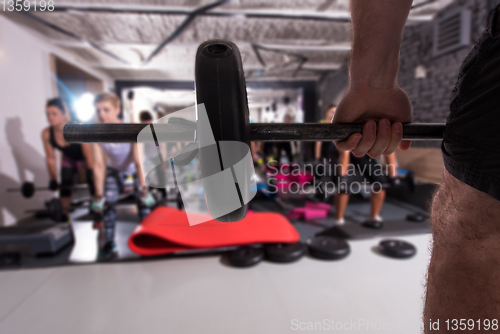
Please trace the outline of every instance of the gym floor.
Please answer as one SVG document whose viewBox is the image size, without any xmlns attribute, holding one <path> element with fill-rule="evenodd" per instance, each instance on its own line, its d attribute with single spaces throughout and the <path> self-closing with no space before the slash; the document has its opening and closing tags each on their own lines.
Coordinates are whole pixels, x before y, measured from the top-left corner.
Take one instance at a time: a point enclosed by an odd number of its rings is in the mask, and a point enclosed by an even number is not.
<svg viewBox="0 0 500 334">
<path fill-rule="evenodd" d="M 430 234 L 404 237 L 418 248 L 417 254 L 411 259 L 397 260 L 380 256 L 373 249 L 380 239 L 351 241 L 351 254 L 343 260 L 330 262 L 304 257 L 296 263 L 282 265 L 264 261 L 255 267 L 244 269 L 236 269 L 220 264 L 220 256 L 211 255 L 125 263 L 99 264 L 5 271 L 0 271 L 0 323 L 1 333 L 37 333 L 41 334 L 64 333 L 220 333 L 291 333 L 296 326 L 306 326 L 308 322 L 340 321 L 347 322 L 365 320 L 369 324 L 403 329 L 388 332 L 414 334 L 422 332 L 420 328 L 426 268 L 430 257 L 428 250 Z"/>
<path fill-rule="evenodd" d="M 280 264 L 263 261 L 254 267 L 241 269 L 228 266 L 219 254 L 171 256 L 142 260 L 130 251 L 126 243 L 130 234 L 138 223 L 133 204 L 119 208 L 117 238 L 119 258 L 115 262 L 96 263 L 97 247 L 97 231 L 93 230 L 84 208 L 72 213 L 75 244 L 67 247 L 55 256 L 31 259 L 24 263 L 25 269 L 0 271 L 0 328 L 7 333 L 60 333 L 136 333 L 148 328 L 147 333 L 288 333 L 321 321 L 322 330 L 339 322 L 384 329 L 402 330 L 406 333 L 420 333 L 425 273 L 429 258 L 430 234 L 409 235 L 406 229 L 399 230 L 402 239 L 416 245 L 418 252 L 413 258 L 401 260 L 386 257 L 379 254 L 376 247 L 381 237 L 350 241 L 351 254 L 342 260 L 324 261 L 305 256 L 296 263 Z M 381 213 L 388 223 L 405 217 L 408 213 L 424 211 L 415 206 L 389 198 Z M 323 219 L 316 222 L 292 221 L 303 241 L 333 225 L 333 219 Z M 347 210 L 348 226 L 359 224 L 369 211 L 369 203 L 355 196 Z M 252 209 L 268 209 L 273 206 L 272 202 L 256 201 Z M 61 265 L 53 268 L 41 268 L 55 264 Z"/>
</svg>

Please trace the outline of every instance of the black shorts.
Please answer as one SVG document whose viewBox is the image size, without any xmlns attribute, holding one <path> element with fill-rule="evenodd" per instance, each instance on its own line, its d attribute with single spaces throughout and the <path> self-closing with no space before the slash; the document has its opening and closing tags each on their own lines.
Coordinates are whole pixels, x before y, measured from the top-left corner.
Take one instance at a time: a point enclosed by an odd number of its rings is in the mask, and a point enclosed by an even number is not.
<svg viewBox="0 0 500 334">
<path fill-rule="evenodd" d="M 349 166 L 350 169 L 347 175 L 351 176 L 351 180 L 361 182 L 365 181 L 371 184 L 378 182 L 383 184 L 388 182 L 388 168 L 383 165 L 381 165 L 379 161 L 375 159 L 371 159 L 369 156 L 365 155 L 359 158 L 350 153 Z M 334 183 L 338 182 L 338 177 L 342 175 L 338 162 L 339 158 L 339 153 L 333 142 L 329 148 L 318 167 L 315 169 L 319 175 L 329 176 Z"/>
<path fill-rule="evenodd" d="M 453 91 L 451 99 L 450 110 L 442 145 L 445 168 L 451 175 L 474 188 L 500 200 L 500 4 L 489 15 L 487 25 L 485 30 L 471 52 L 465 59 L 460 71 L 455 89 Z"/>
</svg>

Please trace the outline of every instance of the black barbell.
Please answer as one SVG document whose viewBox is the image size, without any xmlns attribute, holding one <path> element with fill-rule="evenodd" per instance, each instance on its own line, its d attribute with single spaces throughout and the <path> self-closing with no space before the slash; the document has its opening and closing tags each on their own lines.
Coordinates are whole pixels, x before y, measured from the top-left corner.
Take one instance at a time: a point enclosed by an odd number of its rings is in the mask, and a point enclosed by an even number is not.
<svg viewBox="0 0 500 334">
<path fill-rule="evenodd" d="M 20 192 L 22 196 L 26 198 L 30 198 L 38 191 L 57 191 L 53 190 L 48 187 L 37 187 L 31 182 L 25 181 L 27 182 L 23 182 L 20 188 L 9 188 L 8 187 L 7 192 Z M 69 186 L 59 185 L 57 190 L 59 189 L 87 189 L 89 185 L 85 184 L 76 184 L 78 185 L 73 185 Z"/>
<path fill-rule="evenodd" d="M 328 141 L 345 140 L 353 134 L 362 132 L 363 124 L 350 124 L 340 123 L 330 124 L 304 123 L 300 124 L 282 123 L 250 123 L 249 127 L 250 133 L 250 141 Z M 138 142 L 138 135 L 144 128 L 151 125 L 137 124 L 79 124 L 72 123 L 65 126 L 63 132 L 66 141 L 70 143 L 83 143 L 96 142 L 111 143 Z M 433 140 L 442 139 L 445 127 L 444 123 L 414 123 L 403 125 L 403 140 Z M 165 123 L 153 125 L 159 141 L 172 142 L 195 142 L 196 136 L 196 130 L 188 127 Z"/>
<path fill-rule="evenodd" d="M 138 136 L 141 131 L 150 131 L 148 138 L 158 141 L 195 142 L 200 149 L 196 151 L 200 161 L 201 179 L 208 209 L 213 218 L 222 222 L 232 222 L 245 217 L 252 194 L 251 186 L 253 174 L 248 169 L 246 165 L 249 154 L 250 141 L 323 141 L 344 140 L 353 134 L 362 132 L 363 124 L 250 124 L 246 86 L 241 57 L 238 47 L 232 42 L 220 40 L 213 40 L 202 43 L 198 48 L 195 60 L 195 87 L 197 108 L 197 123 L 185 121 L 166 124 L 67 124 L 64 128 L 63 133 L 66 141 L 70 143 L 81 142 L 141 142 Z M 404 124 L 403 129 L 403 140 L 441 139 L 445 128 L 445 124 Z M 231 202 L 232 198 L 225 197 L 225 187 L 236 189 L 232 193 L 237 192 L 241 206 L 230 212 L 226 211 L 225 202 Z M 213 182 L 212 176 L 222 173 L 231 168 L 233 179 L 222 182 Z M 230 142 L 240 142 L 247 145 L 233 145 L 239 149 L 224 151 L 223 146 L 231 147 Z M 200 113 L 200 105 L 204 105 L 204 112 Z M 236 165 L 240 162 L 239 166 L 240 170 L 235 171 Z"/>
</svg>

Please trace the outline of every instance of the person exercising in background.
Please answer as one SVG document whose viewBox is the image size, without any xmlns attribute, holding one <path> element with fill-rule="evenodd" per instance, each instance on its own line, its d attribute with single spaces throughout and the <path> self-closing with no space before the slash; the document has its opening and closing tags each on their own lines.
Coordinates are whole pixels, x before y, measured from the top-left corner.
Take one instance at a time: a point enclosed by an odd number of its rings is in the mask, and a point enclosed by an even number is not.
<svg viewBox="0 0 500 334">
<path fill-rule="evenodd" d="M 167 187 L 165 171 L 160 168 L 156 168 L 157 167 L 155 164 L 158 158 L 158 148 L 161 151 L 163 156 L 166 156 L 166 153 L 164 149 L 164 143 L 159 142 L 159 148 L 151 143 L 147 143 L 146 145 L 140 145 L 139 149 L 143 148 L 144 160 L 144 176 L 147 180 L 147 178 L 153 176 L 153 178 L 149 179 L 148 184 L 153 184 L 157 187 L 150 186 L 151 191 L 157 191 L 161 194 L 163 201 L 163 205 L 166 205 L 167 199 Z M 153 121 L 153 116 L 148 110 L 144 110 L 139 113 L 139 119 L 140 123 L 145 124 L 151 124 Z M 155 168 L 157 169 L 152 175 L 147 173 L 151 173 Z M 180 145 L 180 142 L 175 144 Z"/>
<path fill-rule="evenodd" d="M 337 169 L 332 177 L 338 184 L 345 183 L 345 187 L 334 196 L 335 218 L 335 225 L 341 225 L 345 224 L 344 214 L 348 204 L 349 199 L 349 195 L 347 191 L 350 185 L 346 176 L 348 167 L 353 165 L 357 174 L 361 174 L 366 182 L 370 183 L 372 191 L 370 198 L 370 215 L 368 220 L 363 223 L 363 226 L 371 228 L 381 228 L 383 219 L 380 214 L 385 198 L 385 190 L 380 188 L 381 184 L 388 183 L 391 178 L 396 176 L 396 160 L 395 153 L 386 156 L 387 164 L 387 168 L 374 159 L 370 159 L 366 156 L 359 158 L 351 155 L 349 151 L 338 151 L 332 142 L 316 142 L 315 155 L 317 161 L 322 160 L 323 164 L 330 164 L 335 160 Z M 337 106 L 333 104 L 326 108 L 324 122 L 330 122 L 333 120 Z M 360 187 L 354 185 L 353 189 L 357 190 L 362 188 L 360 183 Z"/>
<path fill-rule="evenodd" d="M 141 220 L 150 212 L 155 201 L 146 184 L 140 166 L 139 155 L 137 149 L 137 143 L 94 143 L 92 147 L 94 162 L 95 195 L 91 206 L 93 211 L 102 214 L 102 219 L 105 239 L 104 243 L 100 248 L 99 257 L 106 257 L 112 254 L 116 247 L 114 239 L 115 235 L 116 215 L 115 207 L 125 179 L 131 175 L 134 179 L 134 188 L 137 198 L 138 213 Z M 120 117 L 120 101 L 114 93 L 103 93 L 96 96 L 94 103 L 99 123 L 122 123 Z M 98 219 L 94 227 L 100 227 L 101 223 Z"/>
<path fill-rule="evenodd" d="M 485 30 L 476 44 L 464 61 L 451 97 L 450 112 L 443 137 L 442 148 L 445 169 L 442 183 L 434 195 L 431 209 L 432 253 L 427 275 L 426 294 L 423 316 L 424 333 L 435 333 L 429 326 L 430 321 L 442 323 L 440 332 L 456 333 L 445 327 L 446 320 L 456 319 L 473 319 L 475 325 L 482 324 L 488 319 L 489 329 L 483 327 L 461 332 L 488 333 L 492 323 L 497 323 L 500 312 L 500 249 L 500 182 L 499 173 L 500 149 L 500 133 L 497 128 L 500 115 L 500 3 L 489 14 Z M 367 154 L 372 158 L 390 154 L 398 147 L 403 150 L 409 149 L 411 142 L 402 140 L 403 129 L 401 124 L 412 122 L 412 106 L 407 94 L 398 86 L 399 56 L 404 26 L 412 4 L 412 0 L 350 0 L 353 37 L 353 42 L 349 73 L 350 79 L 348 91 L 340 103 L 334 117 L 333 123 L 364 123 L 362 133 L 353 134 L 346 141 L 335 143 L 340 150 L 351 151 L 357 158 Z"/>
<path fill-rule="evenodd" d="M 46 163 L 50 179 L 48 188 L 53 191 L 59 189 L 59 194 L 62 206 L 63 206 L 62 221 L 68 221 L 68 208 L 70 207 L 72 196 L 72 187 L 79 170 L 84 164 L 86 168 L 86 177 L 91 196 L 94 196 L 94 187 L 92 165 L 92 157 L 90 144 L 68 144 L 65 140 L 63 134 L 63 128 L 70 120 L 69 113 L 63 100 L 59 98 L 54 98 L 47 101 L 46 108 L 46 114 L 49 126 L 42 131 L 42 138 L 46 159 Z M 56 150 L 61 151 L 60 180 L 60 184 L 58 183 Z"/>
<path fill-rule="evenodd" d="M 275 142 L 274 145 L 273 149 L 276 157 L 277 162 L 280 163 L 282 159 L 282 155 L 283 151 L 284 151 L 290 165 L 293 163 L 293 160 L 292 145 L 294 145 L 294 142 L 290 141 L 286 142 Z M 290 115 L 286 114 L 284 117 L 283 123 L 288 124 L 292 123 L 292 118 Z"/>
<path fill-rule="evenodd" d="M 365 221 L 362 225 L 368 228 L 382 228 L 383 224 L 383 220 L 380 213 L 385 200 L 386 191 L 381 186 L 391 182 L 390 180 L 396 177 L 396 156 L 394 152 L 386 157 L 386 166 L 382 165 L 378 160 L 369 158 L 368 156 L 356 157 L 348 151 L 340 151 L 338 154 L 337 172 L 339 183 L 345 182 L 345 188 L 341 190 L 335 195 L 334 200 L 335 214 L 336 216 L 335 225 L 341 225 L 345 224 L 344 214 L 348 204 L 349 198 L 348 188 L 356 189 L 361 189 L 362 184 L 356 185 L 351 185 L 348 181 L 348 168 L 351 164 L 355 169 L 355 173 L 362 176 L 365 182 L 369 183 L 371 191 L 370 198 L 370 212 L 369 219 Z"/>
</svg>

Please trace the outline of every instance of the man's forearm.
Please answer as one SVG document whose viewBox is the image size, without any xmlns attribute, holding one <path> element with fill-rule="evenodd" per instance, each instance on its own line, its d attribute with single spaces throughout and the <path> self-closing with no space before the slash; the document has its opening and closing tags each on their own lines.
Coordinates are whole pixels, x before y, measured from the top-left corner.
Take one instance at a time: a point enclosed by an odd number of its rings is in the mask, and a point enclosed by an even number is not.
<svg viewBox="0 0 500 334">
<path fill-rule="evenodd" d="M 412 4 L 412 0 L 351 0 L 351 6 L 353 30 L 353 44 L 350 68 L 351 86 L 363 86 L 382 89 L 391 87 L 395 85 L 399 68 L 399 55 L 402 36 L 405 24 Z"/>
</svg>

